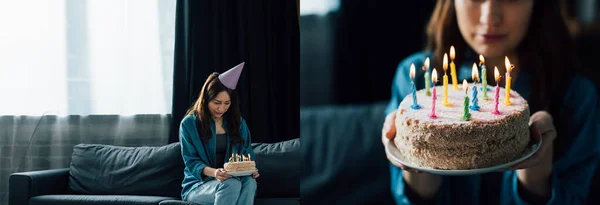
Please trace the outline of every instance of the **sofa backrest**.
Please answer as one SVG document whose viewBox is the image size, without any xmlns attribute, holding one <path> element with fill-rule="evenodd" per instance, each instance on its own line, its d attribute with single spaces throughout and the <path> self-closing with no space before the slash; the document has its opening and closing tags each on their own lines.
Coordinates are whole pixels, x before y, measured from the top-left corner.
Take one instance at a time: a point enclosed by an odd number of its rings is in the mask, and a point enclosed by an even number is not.
<svg viewBox="0 0 600 205">
<path fill-rule="evenodd" d="M 179 142 L 156 147 L 131 147 L 94 144 L 79 144 L 74 147 L 70 166 L 69 189 L 73 194 L 105 195 L 109 194 L 122 195 L 143 195 L 180 197 L 184 165 Z M 299 138 L 276 143 L 253 143 L 257 166 L 261 175 L 257 180 L 257 198 L 282 197 L 299 197 L 299 183 L 301 162 L 300 149 L 300 143 Z"/>
<path fill-rule="evenodd" d="M 168 145 L 157 147 L 129 147 L 108 145 L 90 144 L 80 144 L 75 146 L 73 152 L 70 167 L 69 190 L 76 194 L 96 194 L 141 195 L 180 197 L 184 166 L 179 143 L 173 143 Z"/>
<path fill-rule="evenodd" d="M 394 204 L 390 188 L 390 176 L 389 172 L 390 164 L 386 157 L 381 138 L 381 131 L 385 116 L 384 110 L 387 106 L 387 102 L 375 102 L 367 104 L 345 105 L 332 105 L 308 107 L 300 109 L 300 131 L 302 140 L 303 166 L 304 171 L 301 178 L 301 187 L 302 203 L 311 204 Z"/>
<path fill-rule="evenodd" d="M 253 149 L 256 157 L 257 169 L 259 170 L 260 176 L 257 180 L 257 198 L 277 197 L 280 198 L 291 197 L 300 198 L 300 175 L 302 170 L 303 160 L 301 154 L 299 137 L 295 139 L 274 143 L 256 143 L 252 144 Z"/>
</svg>

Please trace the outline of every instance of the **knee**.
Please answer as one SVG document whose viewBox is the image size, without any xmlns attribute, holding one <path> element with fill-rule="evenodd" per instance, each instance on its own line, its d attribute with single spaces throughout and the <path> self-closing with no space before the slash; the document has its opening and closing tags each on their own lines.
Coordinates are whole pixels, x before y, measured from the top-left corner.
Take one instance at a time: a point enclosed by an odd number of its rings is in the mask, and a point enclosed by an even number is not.
<svg viewBox="0 0 600 205">
<path fill-rule="evenodd" d="M 245 177 L 242 181 L 242 188 L 245 189 L 256 190 L 257 186 L 257 183 L 255 179 L 254 178 L 247 176 L 249 177 Z"/>
<path fill-rule="evenodd" d="M 242 185 L 242 183 L 237 179 L 232 177 L 224 181 L 219 184 L 218 190 L 222 192 L 230 192 L 239 193 L 241 189 Z"/>
</svg>

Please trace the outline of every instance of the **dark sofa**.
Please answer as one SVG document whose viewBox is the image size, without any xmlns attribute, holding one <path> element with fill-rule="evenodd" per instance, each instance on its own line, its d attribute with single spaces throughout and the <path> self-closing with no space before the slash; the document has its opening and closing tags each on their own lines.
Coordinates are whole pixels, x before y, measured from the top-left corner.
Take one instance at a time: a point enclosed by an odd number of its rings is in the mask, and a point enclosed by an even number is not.
<svg viewBox="0 0 600 205">
<path fill-rule="evenodd" d="M 371 104 L 357 105 L 334 105 L 307 107 L 300 108 L 300 129 L 302 144 L 302 149 L 305 164 L 301 182 L 301 204 L 395 204 L 391 194 L 389 168 L 380 136 L 382 126 L 384 118 L 385 101 Z"/>
<path fill-rule="evenodd" d="M 389 169 L 389 164 L 385 155 L 384 148 L 381 142 L 381 131 L 384 120 L 384 111 L 388 102 L 376 102 L 371 104 L 349 105 L 334 105 L 305 107 L 300 110 L 301 137 L 303 146 L 301 148 L 304 155 L 304 171 L 301 178 L 301 204 L 395 204 L 392 196 Z M 592 180 L 589 197 L 586 204 L 600 204 L 600 195 L 594 193 L 600 192 L 600 169 L 596 169 L 596 173 Z"/>
<path fill-rule="evenodd" d="M 74 147 L 70 168 L 14 173 L 9 177 L 9 205 L 82 204 L 158 204 L 162 205 L 173 204 L 194 204 L 181 201 L 180 196 L 184 165 L 181 156 L 179 142 L 159 147 L 130 147 L 90 144 L 80 144 Z M 258 185 L 255 204 L 259 205 L 278 204 L 300 204 L 299 180 L 302 163 L 300 155 L 300 140 L 296 139 L 275 143 L 252 143 L 256 157 L 257 167 L 261 175 L 257 180 Z"/>
</svg>

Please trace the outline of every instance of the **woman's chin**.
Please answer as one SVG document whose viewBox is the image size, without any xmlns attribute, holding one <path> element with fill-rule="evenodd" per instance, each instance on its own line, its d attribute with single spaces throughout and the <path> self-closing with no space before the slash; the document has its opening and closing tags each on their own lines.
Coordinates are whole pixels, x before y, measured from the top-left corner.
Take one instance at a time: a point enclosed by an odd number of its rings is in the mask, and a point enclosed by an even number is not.
<svg viewBox="0 0 600 205">
<path fill-rule="evenodd" d="M 505 49 L 501 48 L 498 48 L 498 46 L 490 45 L 480 45 L 476 51 L 478 53 L 482 55 L 486 58 L 503 58 L 505 54 L 506 53 L 502 51 Z"/>
</svg>

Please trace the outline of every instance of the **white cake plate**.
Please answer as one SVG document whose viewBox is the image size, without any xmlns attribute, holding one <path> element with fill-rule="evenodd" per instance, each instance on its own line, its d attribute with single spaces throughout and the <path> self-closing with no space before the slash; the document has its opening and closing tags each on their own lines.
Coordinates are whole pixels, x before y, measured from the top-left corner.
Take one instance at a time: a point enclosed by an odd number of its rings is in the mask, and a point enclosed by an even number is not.
<svg viewBox="0 0 600 205">
<path fill-rule="evenodd" d="M 436 169 L 421 167 L 408 163 L 406 161 L 399 150 L 398 150 L 393 141 L 394 140 L 389 140 L 385 147 L 386 153 L 388 153 L 392 159 L 401 164 L 410 168 L 424 172 L 440 175 L 452 175 L 456 176 L 467 175 L 471 175 L 487 173 L 497 171 L 506 170 L 512 166 L 528 158 L 534 154 L 538 151 L 542 143 L 541 139 L 537 143 L 530 145 L 524 152 L 522 156 L 515 160 L 507 163 L 491 167 L 475 169 L 459 170 L 450 170 Z"/>
<path fill-rule="evenodd" d="M 252 175 L 254 173 L 259 171 L 257 170 L 250 170 L 246 171 L 232 172 L 228 172 L 226 173 L 232 176 L 245 176 Z"/>
</svg>

